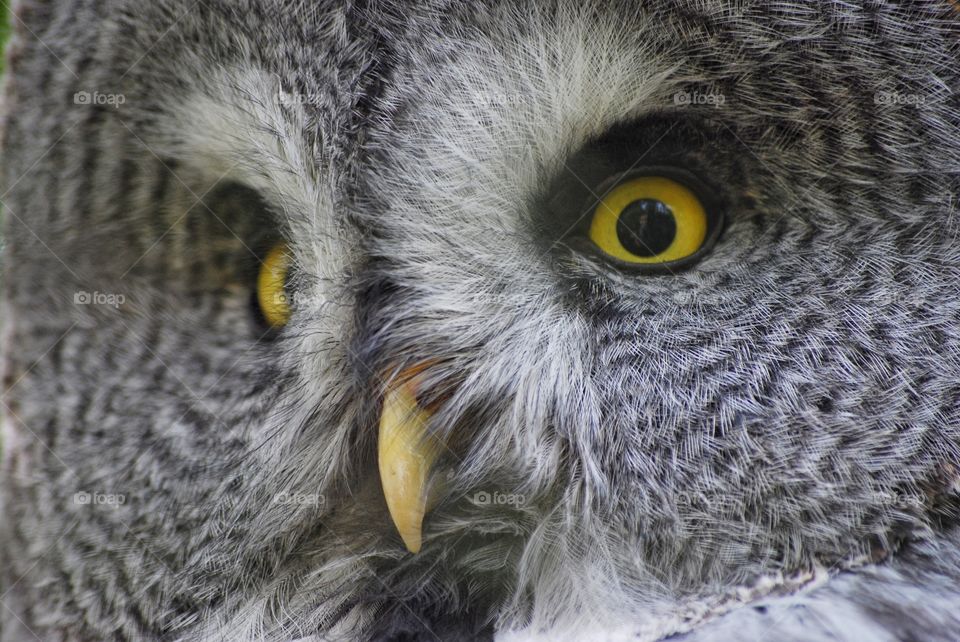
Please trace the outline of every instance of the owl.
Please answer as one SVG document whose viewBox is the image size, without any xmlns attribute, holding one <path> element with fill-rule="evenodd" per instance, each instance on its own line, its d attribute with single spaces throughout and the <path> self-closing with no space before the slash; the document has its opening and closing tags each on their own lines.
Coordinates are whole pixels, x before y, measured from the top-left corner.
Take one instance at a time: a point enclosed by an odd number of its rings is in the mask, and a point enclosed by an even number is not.
<svg viewBox="0 0 960 642">
<path fill-rule="evenodd" d="M 3 215 L 0 514 L 0 640 L 230 640 L 957 640 L 960 630 L 960 6 L 950 1 L 589 0 L 422 0 L 18 0 L 10 9 L 3 89 L 0 194 Z"/>
</svg>

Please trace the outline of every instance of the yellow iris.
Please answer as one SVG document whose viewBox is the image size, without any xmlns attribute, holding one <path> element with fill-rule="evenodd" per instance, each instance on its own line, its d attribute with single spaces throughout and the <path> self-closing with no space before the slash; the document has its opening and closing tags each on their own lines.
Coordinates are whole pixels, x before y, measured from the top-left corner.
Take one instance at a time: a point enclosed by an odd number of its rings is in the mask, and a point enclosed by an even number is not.
<svg viewBox="0 0 960 642">
<path fill-rule="evenodd" d="M 269 325 L 276 328 L 284 326 L 289 320 L 291 313 L 291 309 L 285 288 L 290 262 L 290 255 L 285 244 L 281 243 L 273 247 L 267 255 L 261 266 L 258 278 L 257 289 L 258 302 L 264 317 Z"/>
<path fill-rule="evenodd" d="M 647 176 L 628 180 L 612 188 L 599 204 L 594 212 L 589 232 L 590 239 L 606 254 L 621 261 L 638 264 L 665 263 L 683 259 L 695 253 L 703 246 L 708 230 L 708 217 L 703 205 L 693 192 L 676 181 L 660 176 Z"/>
</svg>

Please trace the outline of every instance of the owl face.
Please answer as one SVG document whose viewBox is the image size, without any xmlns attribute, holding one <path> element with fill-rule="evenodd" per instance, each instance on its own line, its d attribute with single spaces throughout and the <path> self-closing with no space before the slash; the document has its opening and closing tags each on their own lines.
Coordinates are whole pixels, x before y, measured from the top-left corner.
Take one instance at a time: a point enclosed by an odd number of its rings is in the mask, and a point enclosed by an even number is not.
<svg viewBox="0 0 960 642">
<path fill-rule="evenodd" d="M 4 508 L 11 515 L 4 562 L 20 585 L 21 614 L 38 629 L 84 636 L 250 637 L 468 635 L 599 626 L 652 639 L 680 631 L 737 603 L 734 589 L 792 590 L 820 573 L 878 560 L 909 538 L 933 536 L 951 506 L 960 437 L 960 253 L 956 216 L 960 137 L 955 10 L 948 2 L 899 5 L 538 3 L 532 5 L 352 3 L 315 7 L 283 2 L 111 2 L 91 6 L 59 3 L 21 8 L 6 97 L 3 176 L 6 223 Z"/>
</svg>

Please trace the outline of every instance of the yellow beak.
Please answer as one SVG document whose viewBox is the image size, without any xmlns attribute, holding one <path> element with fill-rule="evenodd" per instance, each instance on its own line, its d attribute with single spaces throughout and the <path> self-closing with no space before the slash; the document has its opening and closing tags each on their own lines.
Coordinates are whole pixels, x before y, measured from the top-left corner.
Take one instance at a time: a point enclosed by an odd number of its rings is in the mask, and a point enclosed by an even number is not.
<svg viewBox="0 0 960 642">
<path fill-rule="evenodd" d="M 378 462 L 382 487 L 390 515 L 407 549 L 413 553 L 419 552 L 422 544 L 422 524 L 427 508 L 430 474 L 442 447 L 441 443 L 426 430 L 431 413 L 420 406 L 416 396 L 416 374 L 421 368 L 415 368 L 402 373 L 395 383 L 391 384 L 384 398 L 378 437 Z"/>
</svg>

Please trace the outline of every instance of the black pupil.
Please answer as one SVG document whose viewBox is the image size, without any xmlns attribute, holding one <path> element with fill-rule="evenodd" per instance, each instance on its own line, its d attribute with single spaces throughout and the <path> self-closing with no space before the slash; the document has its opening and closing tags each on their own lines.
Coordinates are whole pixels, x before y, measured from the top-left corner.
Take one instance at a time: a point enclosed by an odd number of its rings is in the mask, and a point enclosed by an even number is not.
<svg viewBox="0 0 960 642">
<path fill-rule="evenodd" d="M 641 199 L 628 204 L 621 213 L 617 222 L 617 235 L 620 242 L 627 251 L 639 257 L 652 257 L 661 253 L 671 245 L 676 235 L 676 222 L 671 209 L 664 202 L 654 199 Z"/>
</svg>

